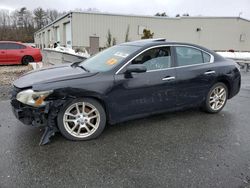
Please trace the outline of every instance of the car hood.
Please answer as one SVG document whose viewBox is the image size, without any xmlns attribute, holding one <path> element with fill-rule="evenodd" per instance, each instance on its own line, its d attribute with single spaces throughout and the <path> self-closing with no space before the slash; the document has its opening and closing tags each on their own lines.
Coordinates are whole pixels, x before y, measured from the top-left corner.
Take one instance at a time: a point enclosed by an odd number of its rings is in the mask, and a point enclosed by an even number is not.
<svg viewBox="0 0 250 188">
<path fill-rule="evenodd" d="M 33 71 L 31 71 L 23 75 L 13 83 L 15 87 L 20 88 L 26 88 L 31 87 L 35 84 L 44 84 L 48 83 L 61 81 L 65 80 L 81 78 L 93 76 L 94 75 L 98 73 L 90 73 L 85 71 L 80 67 L 76 67 L 69 65 L 61 65 L 59 66 L 54 66 Z"/>
</svg>

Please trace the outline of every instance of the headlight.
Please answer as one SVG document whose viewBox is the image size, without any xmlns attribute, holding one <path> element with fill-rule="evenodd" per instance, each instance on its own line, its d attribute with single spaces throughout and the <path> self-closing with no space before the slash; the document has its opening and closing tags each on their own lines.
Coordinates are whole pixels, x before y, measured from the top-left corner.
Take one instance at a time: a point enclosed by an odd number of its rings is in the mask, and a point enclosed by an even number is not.
<svg viewBox="0 0 250 188">
<path fill-rule="evenodd" d="M 17 94 L 16 99 L 22 103 L 33 106 L 37 107 L 42 106 L 43 106 L 47 103 L 44 101 L 47 96 L 49 96 L 52 92 L 53 94 L 53 90 L 46 91 L 36 92 L 31 89 L 26 90 L 22 91 Z"/>
</svg>

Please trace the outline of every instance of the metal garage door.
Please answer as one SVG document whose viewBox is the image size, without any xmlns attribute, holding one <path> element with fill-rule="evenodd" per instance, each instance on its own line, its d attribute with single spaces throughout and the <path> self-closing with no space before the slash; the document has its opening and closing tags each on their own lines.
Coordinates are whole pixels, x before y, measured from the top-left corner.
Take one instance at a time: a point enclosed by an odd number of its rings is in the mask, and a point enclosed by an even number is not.
<svg viewBox="0 0 250 188">
<path fill-rule="evenodd" d="M 66 47 L 67 47 L 71 48 L 72 46 L 72 39 L 71 35 L 72 37 L 71 30 L 71 23 L 69 22 L 70 23 L 66 23 L 65 26 L 65 37 L 66 41 L 65 39 L 66 43 Z"/>
</svg>

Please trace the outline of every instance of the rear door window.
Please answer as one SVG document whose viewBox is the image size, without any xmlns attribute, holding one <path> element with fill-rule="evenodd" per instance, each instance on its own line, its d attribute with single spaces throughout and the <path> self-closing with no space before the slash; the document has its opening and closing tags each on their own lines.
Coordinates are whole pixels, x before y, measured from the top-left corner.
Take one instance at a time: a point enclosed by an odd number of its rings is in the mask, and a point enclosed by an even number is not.
<svg viewBox="0 0 250 188">
<path fill-rule="evenodd" d="M 178 66 L 185 66 L 199 64 L 204 63 L 202 51 L 199 50 L 194 48 L 183 46 L 180 46 L 176 47 L 176 53 L 178 64 Z"/>
</svg>

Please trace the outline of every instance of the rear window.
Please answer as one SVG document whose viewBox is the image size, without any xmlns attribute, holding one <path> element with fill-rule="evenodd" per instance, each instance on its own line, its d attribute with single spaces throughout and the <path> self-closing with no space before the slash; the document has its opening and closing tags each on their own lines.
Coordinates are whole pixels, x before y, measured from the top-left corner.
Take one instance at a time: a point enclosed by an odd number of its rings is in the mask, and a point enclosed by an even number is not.
<svg viewBox="0 0 250 188">
<path fill-rule="evenodd" d="M 203 58 L 205 63 L 208 62 L 210 62 L 211 56 L 208 54 L 204 52 L 203 53 Z"/>
</svg>

